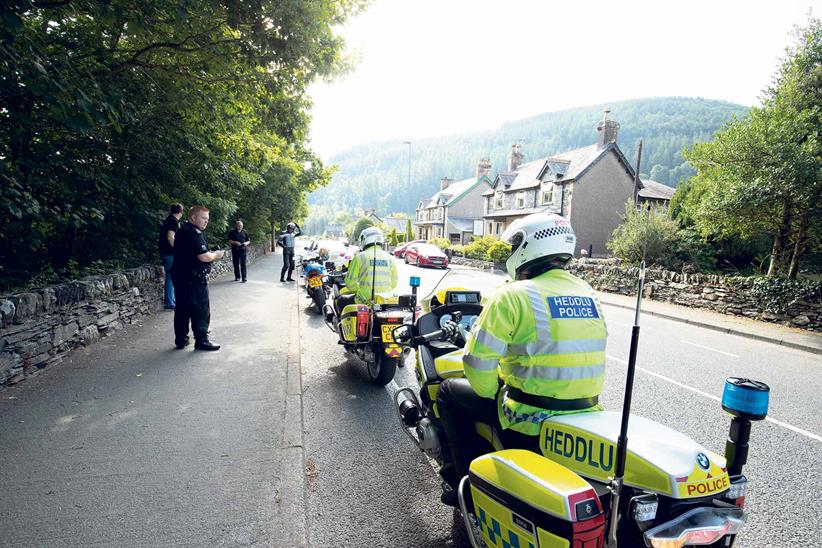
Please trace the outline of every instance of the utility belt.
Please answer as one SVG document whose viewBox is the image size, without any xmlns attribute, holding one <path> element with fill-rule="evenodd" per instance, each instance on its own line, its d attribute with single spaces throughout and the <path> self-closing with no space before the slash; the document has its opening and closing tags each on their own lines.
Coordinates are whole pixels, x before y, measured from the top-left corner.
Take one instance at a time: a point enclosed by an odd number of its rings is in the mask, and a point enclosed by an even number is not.
<svg viewBox="0 0 822 548">
<path fill-rule="evenodd" d="M 598 396 L 586 398 L 570 399 L 560 399 L 549 397 L 535 395 L 526 393 L 516 387 L 507 386 L 507 396 L 516 402 L 553 411 L 572 411 L 588 409 L 598 404 Z"/>
<path fill-rule="evenodd" d="M 204 285 L 208 283 L 208 275 L 211 270 L 211 264 L 191 269 L 191 283 Z"/>
</svg>

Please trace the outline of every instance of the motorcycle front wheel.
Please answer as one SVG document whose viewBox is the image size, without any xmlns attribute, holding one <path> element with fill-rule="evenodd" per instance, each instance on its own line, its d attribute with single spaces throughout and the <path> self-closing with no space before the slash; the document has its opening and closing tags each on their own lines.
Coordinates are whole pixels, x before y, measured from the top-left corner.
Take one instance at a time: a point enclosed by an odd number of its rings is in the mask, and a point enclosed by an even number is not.
<svg viewBox="0 0 822 548">
<path fill-rule="evenodd" d="M 379 386 L 383 386 L 389 383 L 394 377 L 397 369 L 398 359 L 388 357 L 383 351 L 381 347 L 377 354 L 375 351 L 375 362 L 367 362 L 367 369 L 369 377 L 372 383 Z"/>
</svg>

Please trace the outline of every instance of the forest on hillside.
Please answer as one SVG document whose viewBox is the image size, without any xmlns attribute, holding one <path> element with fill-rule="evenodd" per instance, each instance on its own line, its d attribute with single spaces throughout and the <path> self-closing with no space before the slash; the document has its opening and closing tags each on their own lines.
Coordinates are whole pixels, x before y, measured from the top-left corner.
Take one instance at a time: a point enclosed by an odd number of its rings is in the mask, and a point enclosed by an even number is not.
<svg viewBox="0 0 822 548">
<path fill-rule="evenodd" d="M 507 168 L 507 156 L 512 144 L 520 142 L 527 161 L 596 143 L 596 124 L 602 119 L 604 108 L 610 108 L 610 117 L 621 124 L 618 143 L 631 162 L 635 162 L 638 139 L 643 139 L 642 175 L 674 187 L 681 181 L 695 173 L 683 158 L 682 151 L 694 143 L 708 141 L 723 124 L 748 111 L 747 107 L 717 100 L 673 97 L 630 100 L 546 113 L 505 124 L 494 130 L 427 139 L 415 140 L 410 147 L 410 182 L 409 177 L 409 146 L 400 141 L 367 143 L 342 152 L 330 160 L 339 167 L 329 185 L 314 192 L 308 197 L 312 215 L 330 216 L 342 210 L 357 211 L 363 208 L 373 208 L 382 213 L 393 211 L 413 212 L 420 198 L 433 194 L 439 187 L 439 179 L 444 176 L 459 179 L 474 175 L 478 158 L 489 157 L 492 164 L 492 175 Z"/>
</svg>

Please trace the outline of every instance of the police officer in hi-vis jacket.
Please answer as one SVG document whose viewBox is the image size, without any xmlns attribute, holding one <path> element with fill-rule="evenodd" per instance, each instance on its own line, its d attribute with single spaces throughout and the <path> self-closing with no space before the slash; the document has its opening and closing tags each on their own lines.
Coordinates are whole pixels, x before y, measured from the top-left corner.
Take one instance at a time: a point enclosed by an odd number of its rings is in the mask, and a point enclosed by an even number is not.
<svg viewBox="0 0 822 548">
<path fill-rule="evenodd" d="M 598 399 L 604 381 L 607 331 L 601 308 L 590 285 L 563 269 L 574 255 L 576 240 L 573 229 L 563 216 L 545 213 L 537 213 L 515 221 L 500 238 L 513 247 L 505 265 L 513 281 L 501 287 L 490 298 L 467 338 L 463 359 L 465 379 L 451 378 L 443 381 L 437 397 L 438 406 L 449 447 L 444 453 L 443 480 L 443 503 L 456 505 L 455 487 L 467 472 L 471 460 L 489 450 L 485 442 L 475 434 L 474 422 L 481 421 L 499 429 L 507 446 L 537 449 L 541 421 L 553 415 L 599 410 Z"/>
</svg>

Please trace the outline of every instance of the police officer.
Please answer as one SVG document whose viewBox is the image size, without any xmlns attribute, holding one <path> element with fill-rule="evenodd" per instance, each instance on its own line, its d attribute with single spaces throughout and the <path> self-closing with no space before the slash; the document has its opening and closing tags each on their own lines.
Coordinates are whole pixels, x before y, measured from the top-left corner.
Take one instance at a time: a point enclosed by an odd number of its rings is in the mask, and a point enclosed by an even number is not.
<svg viewBox="0 0 822 548">
<path fill-rule="evenodd" d="M 283 267 L 281 271 L 281 282 L 289 281 L 293 282 L 292 274 L 295 267 L 294 256 L 294 252 L 296 237 L 302 234 L 298 226 L 292 222 L 287 225 L 286 231 L 277 242 L 283 249 Z M 287 279 L 284 278 L 287 271 Z"/>
<path fill-rule="evenodd" d="M 182 204 L 173 204 L 170 208 L 169 214 L 162 224 L 159 232 L 158 241 L 158 246 L 164 269 L 165 275 L 164 298 L 165 309 L 169 310 L 173 310 L 176 304 L 173 283 L 171 275 L 173 260 L 173 249 L 176 233 L 180 226 L 180 220 L 182 216 L 183 208 Z"/>
<path fill-rule="evenodd" d="M 512 246 L 512 252 L 506 263 L 508 273 L 515 281 L 502 287 L 490 298 L 467 338 L 463 360 L 466 379 L 448 379 L 442 383 L 437 400 L 450 451 L 445 452 L 445 465 L 441 471 L 444 481 L 443 503 L 455 505 L 455 486 L 468 470 L 471 460 L 489 449 L 475 433 L 474 422 L 478 420 L 498 428 L 503 434 L 503 445 L 538 450 L 538 437 L 541 421 L 553 415 L 599 410 L 598 397 L 604 383 L 607 330 L 601 308 L 590 285 L 563 269 L 573 256 L 577 239 L 566 218 L 553 214 L 537 213 L 516 221 L 503 233 L 501 239 Z"/>
<path fill-rule="evenodd" d="M 210 310 L 207 277 L 213 261 L 221 259 L 225 253 L 221 250 L 210 251 L 203 231 L 207 227 L 209 220 L 209 209 L 198 205 L 191 208 L 189 212 L 189 222 L 185 223 L 176 234 L 174 249 L 174 263 L 172 269 L 172 277 L 177 298 L 174 320 L 175 344 L 178 349 L 182 349 L 189 344 L 189 322 L 195 338 L 195 350 L 219 350 L 220 346 L 210 341 L 208 337 L 208 331 L 210 320 Z"/>
<path fill-rule="evenodd" d="M 235 278 L 234 282 L 242 280 L 243 284 L 247 281 L 246 252 L 246 248 L 250 243 L 250 239 L 247 232 L 243 228 L 244 226 L 242 221 L 237 221 L 233 230 L 229 232 L 228 241 L 232 248 L 232 259 Z"/>
<path fill-rule="evenodd" d="M 350 260 L 345 278 L 346 286 L 343 291 L 338 306 L 338 312 L 346 304 L 355 300 L 362 303 L 373 302 L 375 295 L 379 294 L 392 293 L 397 285 L 398 277 L 396 264 L 391 255 L 382 249 L 384 238 L 382 231 L 375 227 L 368 227 L 360 233 L 360 245 L 362 250 Z"/>
</svg>

